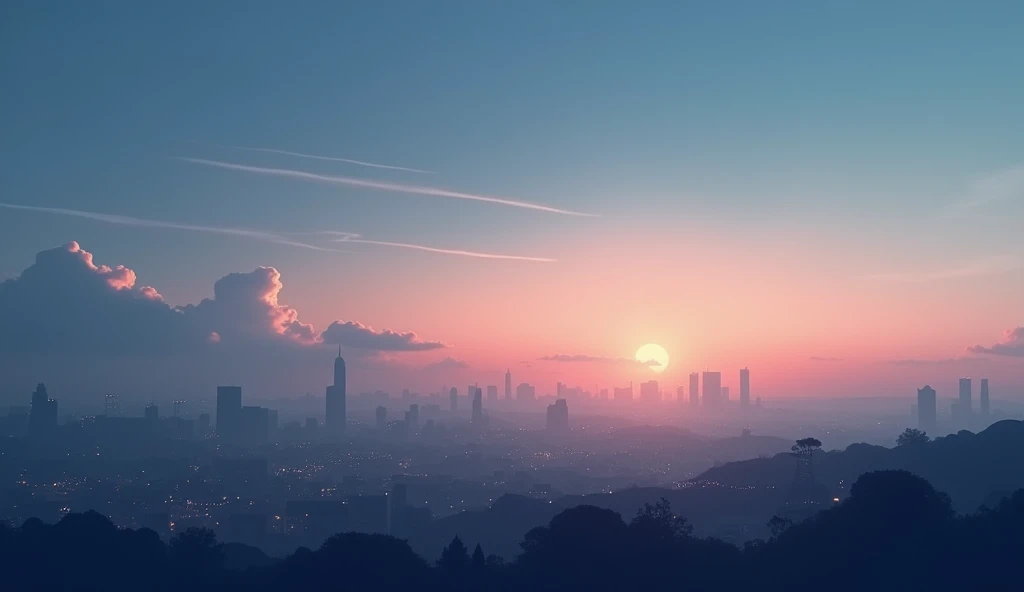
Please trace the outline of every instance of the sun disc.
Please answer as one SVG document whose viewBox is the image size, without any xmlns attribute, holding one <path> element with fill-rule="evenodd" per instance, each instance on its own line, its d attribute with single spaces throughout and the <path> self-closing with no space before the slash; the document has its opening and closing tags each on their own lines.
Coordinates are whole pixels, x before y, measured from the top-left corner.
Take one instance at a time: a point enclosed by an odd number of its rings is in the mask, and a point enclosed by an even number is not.
<svg viewBox="0 0 1024 592">
<path fill-rule="evenodd" d="M 654 372 L 663 372 L 667 367 L 669 363 L 669 357 L 668 353 L 662 346 L 653 343 L 649 343 L 640 347 L 636 353 L 636 361 L 647 364 Z"/>
</svg>

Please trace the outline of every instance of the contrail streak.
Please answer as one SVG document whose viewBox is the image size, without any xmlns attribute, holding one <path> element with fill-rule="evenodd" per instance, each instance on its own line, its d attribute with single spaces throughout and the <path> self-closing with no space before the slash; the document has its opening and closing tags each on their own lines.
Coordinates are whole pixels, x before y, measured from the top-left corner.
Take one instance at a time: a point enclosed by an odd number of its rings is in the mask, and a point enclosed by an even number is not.
<svg viewBox="0 0 1024 592">
<path fill-rule="evenodd" d="M 515 260 L 537 262 L 556 262 L 557 260 L 549 258 L 523 256 L 499 254 L 470 251 L 438 248 L 412 244 L 386 241 L 370 240 L 352 237 L 346 238 L 333 239 L 333 242 L 348 243 L 356 243 L 385 246 L 417 250 L 435 253 L 461 256 L 488 259 Z"/>
<path fill-rule="evenodd" d="M 298 236 L 324 235 L 342 237 L 330 240 L 333 242 L 349 242 L 412 249 L 441 254 L 454 255 L 477 258 L 547 262 L 554 262 L 554 259 L 535 257 L 496 254 L 452 249 L 442 249 L 414 244 L 363 239 L 360 234 L 345 232 L 276 233 L 251 229 L 179 223 L 70 209 L 12 204 L 0 202 L 0 208 L 35 212 L 82 218 L 107 223 L 130 226 L 180 230 L 224 235 L 251 239 L 323 252 L 346 253 L 351 252 L 316 245 L 290 239 L 287 235 Z"/>
<path fill-rule="evenodd" d="M 116 215 L 61 208 L 56 208 L 0 203 L 0 207 L 11 209 L 45 213 L 82 218 L 114 224 L 133 226 L 182 230 L 218 234 L 248 238 L 295 247 L 327 252 L 345 252 L 336 249 L 332 249 L 292 240 L 277 234 L 263 231 L 239 228 L 186 224 Z"/>
<path fill-rule="evenodd" d="M 543 205 L 497 197 L 453 191 L 435 187 L 412 185 L 348 177 L 318 174 L 297 170 L 260 167 L 192 157 L 175 157 L 182 161 L 214 167 L 266 175 L 277 176 L 315 182 L 360 187 L 370 189 L 436 197 L 470 200 L 573 216 L 593 217 L 595 215 L 566 210 Z"/>
<path fill-rule="evenodd" d="M 277 149 L 231 145 L 220 145 L 226 148 L 256 152 L 279 154 L 311 159 L 326 161 L 340 162 L 373 168 L 400 171 L 423 174 L 437 174 L 433 171 L 424 170 L 414 168 L 383 164 L 338 157 L 332 157 Z"/>
</svg>

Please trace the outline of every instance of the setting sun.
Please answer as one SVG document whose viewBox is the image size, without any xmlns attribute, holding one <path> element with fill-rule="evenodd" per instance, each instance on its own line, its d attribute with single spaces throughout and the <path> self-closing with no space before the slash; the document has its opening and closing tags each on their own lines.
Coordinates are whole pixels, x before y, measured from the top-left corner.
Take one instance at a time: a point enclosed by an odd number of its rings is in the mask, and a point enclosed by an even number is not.
<svg viewBox="0 0 1024 592">
<path fill-rule="evenodd" d="M 640 347 L 636 353 L 636 360 L 643 363 L 654 362 L 658 364 L 651 364 L 650 367 L 655 372 L 663 372 L 667 367 L 669 363 L 669 354 L 662 346 L 653 343 L 649 343 Z"/>
</svg>

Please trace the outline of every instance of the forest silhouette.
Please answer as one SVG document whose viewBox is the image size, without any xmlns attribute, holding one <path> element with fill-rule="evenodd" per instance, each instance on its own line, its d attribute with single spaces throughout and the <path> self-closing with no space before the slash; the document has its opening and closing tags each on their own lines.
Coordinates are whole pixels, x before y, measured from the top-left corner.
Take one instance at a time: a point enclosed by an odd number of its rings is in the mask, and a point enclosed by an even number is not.
<svg viewBox="0 0 1024 592">
<path fill-rule="evenodd" d="M 1019 559 L 1024 553 L 1024 490 L 1019 490 L 996 505 L 967 515 L 956 515 L 947 496 L 908 471 L 866 472 L 851 488 L 849 498 L 798 523 L 779 517 L 772 518 L 770 539 L 748 542 L 743 549 L 715 539 L 694 537 L 689 523 L 664 500 L 644 506 L 628 521 L 612 510 L 583 505 L 560 512 L 547 525 L 530 530 L 521 543 L 522 553 L 508 560 L 485 552 L 478 544 L 472 551 L 456 536 L 432 565 L 415 553 L 405 541 L 386 535 L 338 533 L 316 550 L 303 548 L 279 560 L 251 561 L 241 570 L 231 558 L 240 550 L 218 543 L 212 531 L 194 528 L 176 534 L 167 545 L 150 529 L 119 529 L 97 512 L 70 514 L 52 526 L 32 518 L 18 528 L 0 527 L 0 554 L 8 568 L 5 575 L 10 590 L 449 590 L 705 590 L 740 589 L 783 590 L 825 588 L 832 590 L 895 589 L 1010 589 L 1019 579 Z"/>
</svg>

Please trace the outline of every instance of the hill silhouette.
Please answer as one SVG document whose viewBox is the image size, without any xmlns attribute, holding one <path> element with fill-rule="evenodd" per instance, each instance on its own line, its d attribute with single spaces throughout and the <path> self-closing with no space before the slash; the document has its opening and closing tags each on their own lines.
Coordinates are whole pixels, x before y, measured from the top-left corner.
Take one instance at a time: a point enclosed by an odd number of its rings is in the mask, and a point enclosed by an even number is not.
<svg viewBox="0 0 1024 592">
<path fill-rule="evenodd" d="M 831 590 L 912 589 L 1010 590 L 1019 584 L 1019 558 L 1024 550 L 1024 490 L 1019 490 L 989 510 L 957 516 L 948 497 L 922 478 L 902 470 L 867 472 L 852 485 L 847 499 L 795 525 L 780 524 L 769 540 L 755 540 L 740 548 L 715 539 L 696 536 L 686 518 L 677 514 L 668 500 L 645 504 L 629 519 L 611 509 L 585 504 L 558 511 L 545 525 L 530 529 L 519 541 L 520 553 L 506 561 L 454 536 L 434 565 L 415 553 L 406 541 L 386 535 L 338 533 L 316 550 L 301 548 L 287 557 L 239 570 L 228 566 L 229 551 L 206 529 L 180 531 L 166 546 L 151 530 L 119 529 L 98 513 L 69 514 L 53 526 L 33 519 L 16 528 L 0 526 L 0 554 L 5 560 L 5 590 L 140 590 L 197 592 L 231 590 L 464 591 L 633 590 L 799 590 L 826 587 Z M 498 509 L 521 508 L 519 500 L 506 500 Z"/>
</svg>

